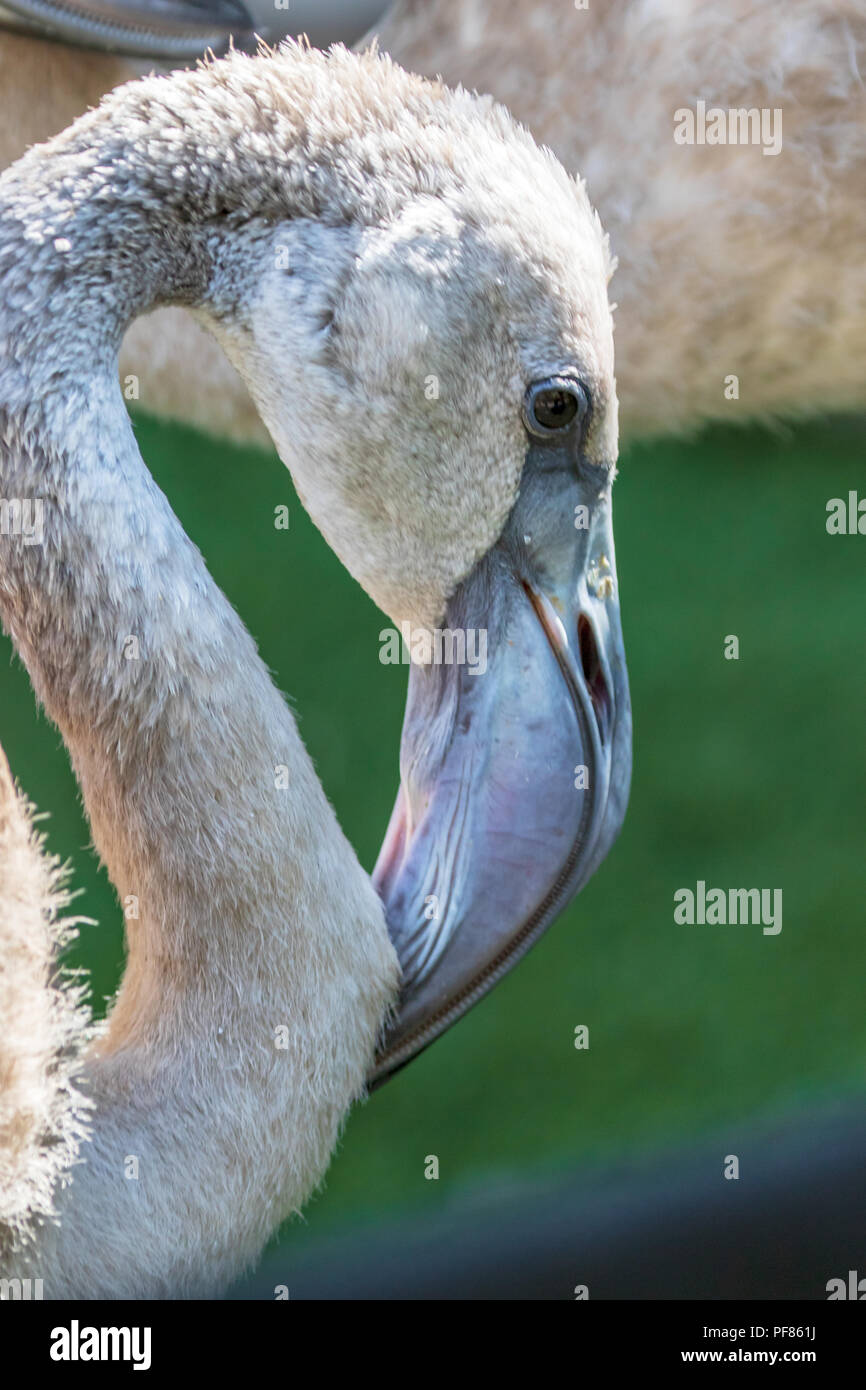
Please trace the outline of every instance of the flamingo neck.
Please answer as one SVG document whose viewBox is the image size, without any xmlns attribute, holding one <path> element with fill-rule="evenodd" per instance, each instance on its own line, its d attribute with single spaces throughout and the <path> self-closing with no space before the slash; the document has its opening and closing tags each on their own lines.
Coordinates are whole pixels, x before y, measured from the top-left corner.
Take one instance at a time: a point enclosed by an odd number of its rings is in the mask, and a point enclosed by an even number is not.
<svg viewBox="0 0 866 1390">
<path fill-rule="evenodd" d="M 158 302 L 198 302 L 207 281 L 207 252 L 201 239 L 129 183 L 119 204 L 96 195 L 116 187 L 117 137 L 96 122 L 87 141 L 59 141 L 54 160 L 34 152 L 0 180 L 0 497 L 28 509 L 28 531 L 0 535 L 0 616 L 30 674 L 37 696 L 62 733 L 80 784 L 95 846 L 125 907 L 128 964 L 104 1037 L 88 1061 L 85 1087 L 96 1104 L 92 1138 L 59 1201 L 60 1224 L 39 1233 L 30 1259 L 49 1296 L 172 1297 L 213 1292 L 243 1269 L 282 1217 L 298 1208 L 322 1175 L 348 1103 L 362 1090 L 397 973 L 381 906 L 336 822 L 284 703 L 246 632 L 141 460 L 116 377 L 116 350 L 129 318 Z"/>
</svg>

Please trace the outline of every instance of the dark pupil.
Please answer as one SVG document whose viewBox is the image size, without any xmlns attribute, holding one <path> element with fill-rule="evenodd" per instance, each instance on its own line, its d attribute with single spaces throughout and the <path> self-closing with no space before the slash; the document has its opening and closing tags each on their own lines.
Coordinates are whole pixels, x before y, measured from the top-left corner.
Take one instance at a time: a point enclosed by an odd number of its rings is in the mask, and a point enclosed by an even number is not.
<svg viewBox="0 0 866 1390">
<path fill-rule="evenodd" d="M 562 428 L 573 420 L 577 412 L 577 401 L 572 393 L 560 388 L 552 388 L 541 392 L 536 397 L 534 403 L 534 413 L 539 424 L 546 428 L 555 429 Z"/>
</svg>

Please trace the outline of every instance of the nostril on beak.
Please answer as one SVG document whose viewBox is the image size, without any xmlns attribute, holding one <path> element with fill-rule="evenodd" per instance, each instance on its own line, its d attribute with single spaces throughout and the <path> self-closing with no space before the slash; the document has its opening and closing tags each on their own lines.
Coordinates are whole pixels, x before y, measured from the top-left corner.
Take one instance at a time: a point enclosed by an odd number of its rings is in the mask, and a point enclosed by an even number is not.
<svg viewBox="0 0 866 1390">
<path fill-rule="evenodd" d="M 580 614 L 578 621 L 578 645 L 581 664 L 587 689 L 590 695 L 602 743 L 606 743 L 610 728 L 612 708 L 610 693 L 605 679 L 592 624 L 585 614 Z"/>
</svg>

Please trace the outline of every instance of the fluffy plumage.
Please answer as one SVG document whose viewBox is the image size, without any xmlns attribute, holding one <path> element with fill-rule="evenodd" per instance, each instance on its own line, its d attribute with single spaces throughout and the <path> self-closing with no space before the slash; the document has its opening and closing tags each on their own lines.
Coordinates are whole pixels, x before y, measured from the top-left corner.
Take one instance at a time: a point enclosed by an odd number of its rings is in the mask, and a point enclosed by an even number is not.
<svg viewBox="0 0 866 1390">
<path fill-rule="evenodd" d="M 3 1020 L 0 1049 L 0 1256 L 37 1223 L 53 1217 L 56 1190 L 76 1161 L 87 1129 L 88 1103 L 78 1088 L 81 1051 L 91 1031 L 78 984 L 57 975 L 57 957 L 75 931 L 75 922 L 63 915 L 70 901 L 64 887 L 65 876 L 57 860 L 44 853 L 43 840 L 34 827 L 32 808 L 14 788 L 5 755 L 0 749 L 0 1016 Z"/>
</svg>

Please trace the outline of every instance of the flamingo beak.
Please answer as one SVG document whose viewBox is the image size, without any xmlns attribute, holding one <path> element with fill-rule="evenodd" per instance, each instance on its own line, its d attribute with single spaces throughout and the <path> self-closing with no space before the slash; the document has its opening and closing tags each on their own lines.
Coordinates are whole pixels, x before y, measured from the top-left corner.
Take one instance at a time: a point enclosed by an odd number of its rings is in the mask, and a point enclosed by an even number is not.
<svg viewBox="0 0 866 1390">
<path fill-rule="evenodd" d="M 412 662 L 401 746 L 401 786 L 374 875 L 404 974 L 399 1012 L 376 1061 L 370 1084 L 379 1085 L 461 1017 L 523 956 L 595 871 L 619 833 L 627 805 L 631 766 L 631 714 L 617 591 L 611 518 L 610 471 L 583 462 L 576 468 L 530 449 L 517 501 L 501 538 L 456 590 L 447 607 L 441 638 L 427 639 L 427 662 Z"/>
</svg>

